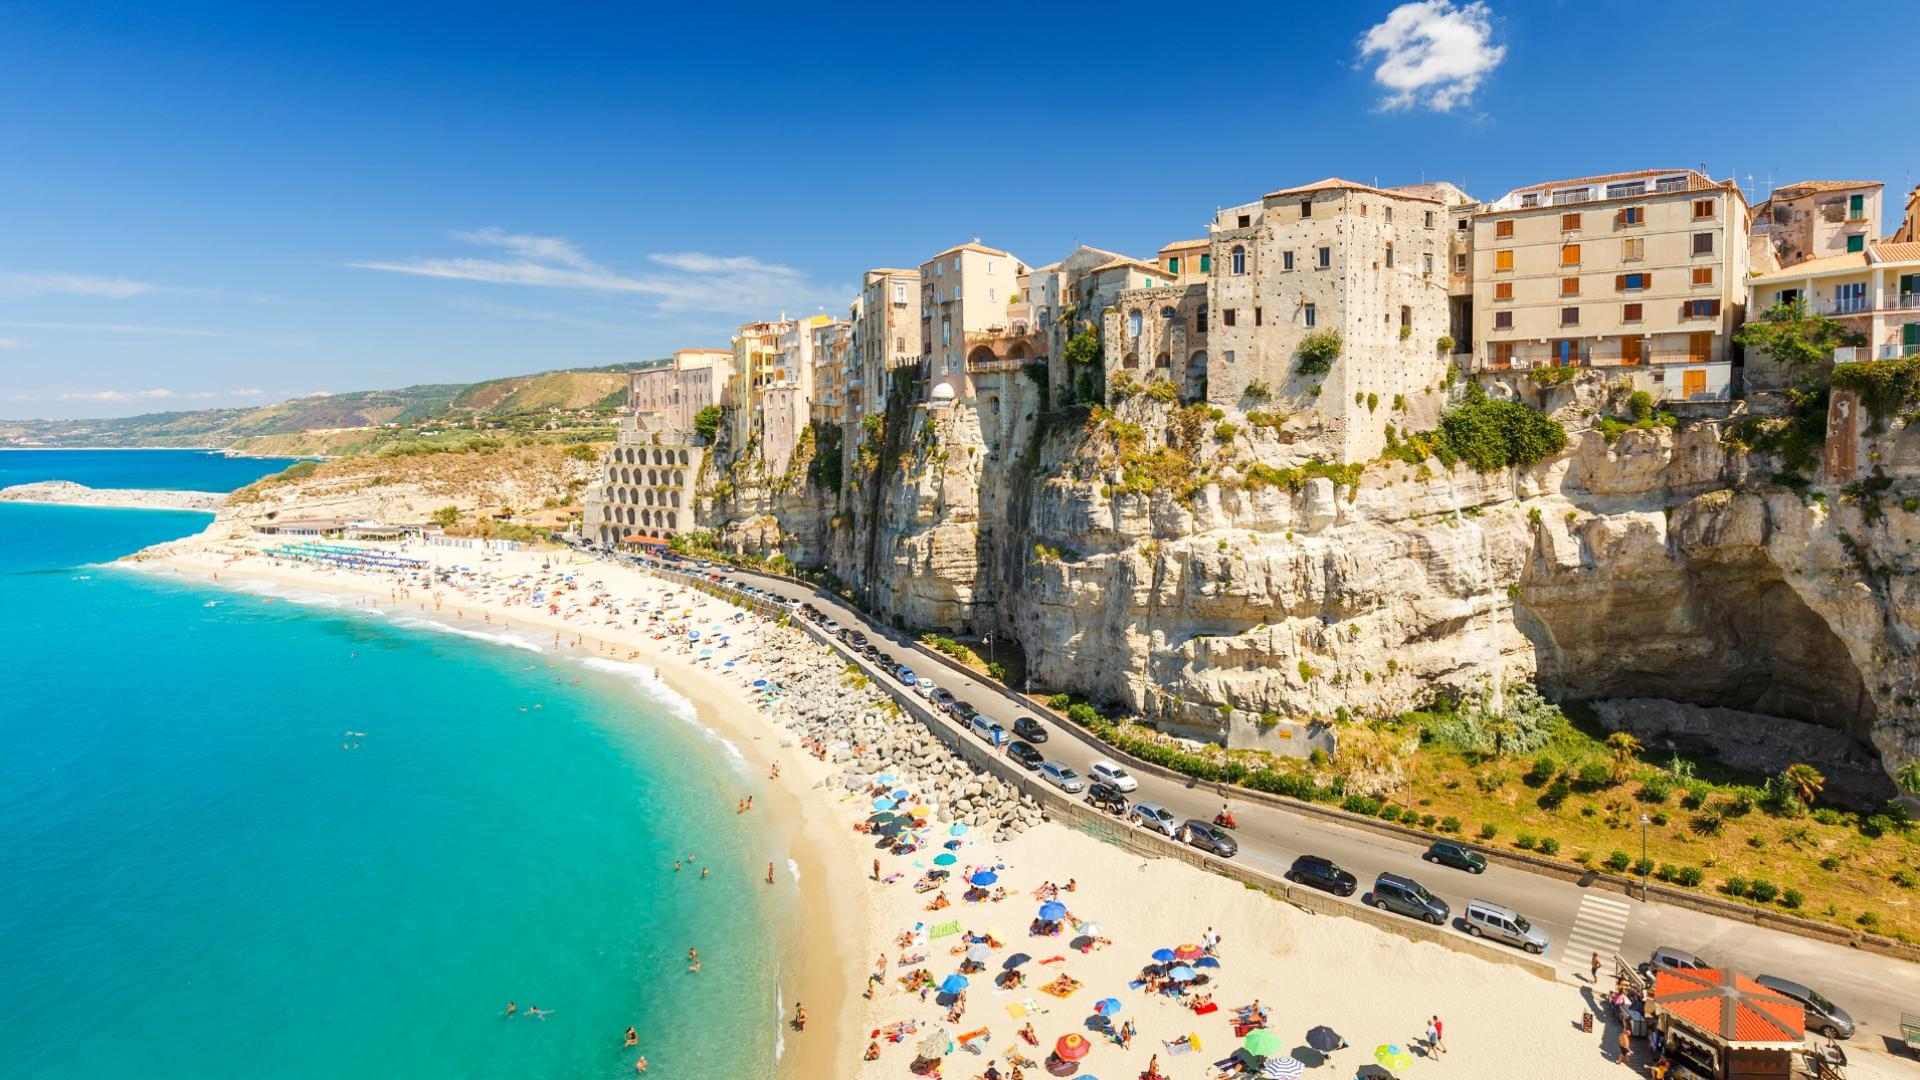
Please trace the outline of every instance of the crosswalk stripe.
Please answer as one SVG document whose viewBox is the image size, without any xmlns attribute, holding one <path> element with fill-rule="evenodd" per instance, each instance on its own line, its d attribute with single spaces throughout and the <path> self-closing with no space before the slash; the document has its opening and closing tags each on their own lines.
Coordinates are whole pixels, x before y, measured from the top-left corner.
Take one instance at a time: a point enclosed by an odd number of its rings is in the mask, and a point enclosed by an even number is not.
<svg viewBox="0 0 1920 1080">
<path fill-rule="evenodd" d="M 1587 971 L 1592 954 L 1599 953 L 1605 960 L 1615 953 L 1623 939 L 1633 911 L 1632 903 L 1588 893 L 1582 899 L 1564 949 L 1559 953 L 1557 966 L 1571 973 Z"/>
</svg>

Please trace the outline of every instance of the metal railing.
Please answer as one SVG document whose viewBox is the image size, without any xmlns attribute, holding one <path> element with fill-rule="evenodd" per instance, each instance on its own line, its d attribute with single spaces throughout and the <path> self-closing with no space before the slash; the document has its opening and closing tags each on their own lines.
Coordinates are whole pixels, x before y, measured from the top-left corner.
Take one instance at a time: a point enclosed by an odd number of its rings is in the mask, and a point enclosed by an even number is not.
<svg viewBox="0 0 1920 1080">
<path fill-rule="evenodd" d="M 1842 297 L 1818 302 L 1815 306 L 1816 313 L 1832 316 L 1867 313 L 1873 310 L 1873 298 L 1866 296 Z"/>
</svg>

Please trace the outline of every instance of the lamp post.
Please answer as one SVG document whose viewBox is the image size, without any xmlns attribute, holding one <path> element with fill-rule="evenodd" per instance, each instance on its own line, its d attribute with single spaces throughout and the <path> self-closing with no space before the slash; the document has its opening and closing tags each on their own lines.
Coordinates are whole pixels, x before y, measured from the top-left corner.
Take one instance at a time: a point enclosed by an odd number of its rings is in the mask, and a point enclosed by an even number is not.
<svg viewBox="0 0 1920 1080">
<path fill-rule="evenodd" d="M 1639 816 L 1642 830 L 1642 854 L 1640 862 L 1643 877 L 1641 898 L 1643 903 L 1647 902 L 1649 863 L 1647 856 L 1647 833 L 1650 822 L 1649 816 L 1644 813 Z"/>
</svg>

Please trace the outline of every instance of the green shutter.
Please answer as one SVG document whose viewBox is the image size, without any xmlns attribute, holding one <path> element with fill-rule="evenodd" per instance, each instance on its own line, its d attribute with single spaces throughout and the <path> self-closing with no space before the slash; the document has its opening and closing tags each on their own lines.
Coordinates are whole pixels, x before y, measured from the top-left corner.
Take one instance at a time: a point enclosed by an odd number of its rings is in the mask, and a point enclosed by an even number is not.
<svg viewBox="0 0 1920 1080">
<path fill-rule="evenodd" d="M 1847 238 L 1847 252 L 1852 253 L 1864 252 L 1864 247 L 1865 239 L 1864 235 L 1852 235 Z"/>
<path fill-rule="evenodd" d="M 1179 271 L 1179 261 L 1178 257 L 1170 257 L 1168 260 L 1168 272 L 1177 274 Z"/>
<path fill-rule="evenodd" d="M 1200 258 L 1200 271 L 1203 273 L 1210 272 L 1210 255 L 1204 254 Z"/>
<path fill-rule="evenodd" d="M 1904 274 L 1899 277 L 1899 291 L 1904 297 L 1920 291 L 1920 275 L 1912 274 Z"/>
<path fill-rule="evenodd" d="M 1856 194 L 1849 197 L 1849 219 L 1858 220 L 1864 216 L 1864 195 Z"/>
<path fill-rule="evenodd" d="M 1920 323 L 1909 322 L 1903 325 L 1902 336 L 1903 344 L 1908 347 L 1920 346 Z"/>
</svg>

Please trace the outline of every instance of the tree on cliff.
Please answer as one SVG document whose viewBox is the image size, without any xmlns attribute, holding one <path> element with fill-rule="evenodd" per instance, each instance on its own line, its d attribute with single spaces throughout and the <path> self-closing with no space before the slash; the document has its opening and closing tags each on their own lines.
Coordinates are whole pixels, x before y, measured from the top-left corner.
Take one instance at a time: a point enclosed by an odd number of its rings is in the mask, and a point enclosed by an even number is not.
<svg viewBox="0 0 1920 1080">
<path fill-rule="evenodd" d="M 1608 736 L 1606 743 L 1612 753 L 1614 761 L 1612 773 L 1616 782 L 1624 778 L 1631 771 L 1634 761 L 1644 748 L 1640 741 L 1633 735 L 1627 732 L 1616 732 Z"/>
<path fill-rule="evenodd" d="M 1810 805 L 1824 788 L 1824 777 L 1817 769 L 1805 763 L 1795 763 L 1783 770 L 1781 777 L 1793 788 L 1795 793 L 1803 804 Z"/>
<path fill-rule="evenodd" d="M 696 413 L 693 424 L 695 432 L 704 442 L 711 444 L 715 441 L 723 413 L 719 405 L 710 405 L 702 408 Z"/>
<path fill-rule="evenodd" d="M 1863 333 L 1826 316 L 1809 312 L 1804 300 L 1780 301 L 1739 328 L 1733 336 L 1736 343 L 1747 349 L 1763 351 L 1776 360 L 1798 369 L 1805 369 L 1830 361 L 1835 347 L 1856 347 L 1866 344 L 1867 338 Z"/>
<path fill-rule="evenodd" d="M 1900 766 L 1896 774 L 1896 781 L 1901 788 L 1910 794 L 1920 795 L 1920 761 L 1909 761 Z"/>
</svg>

